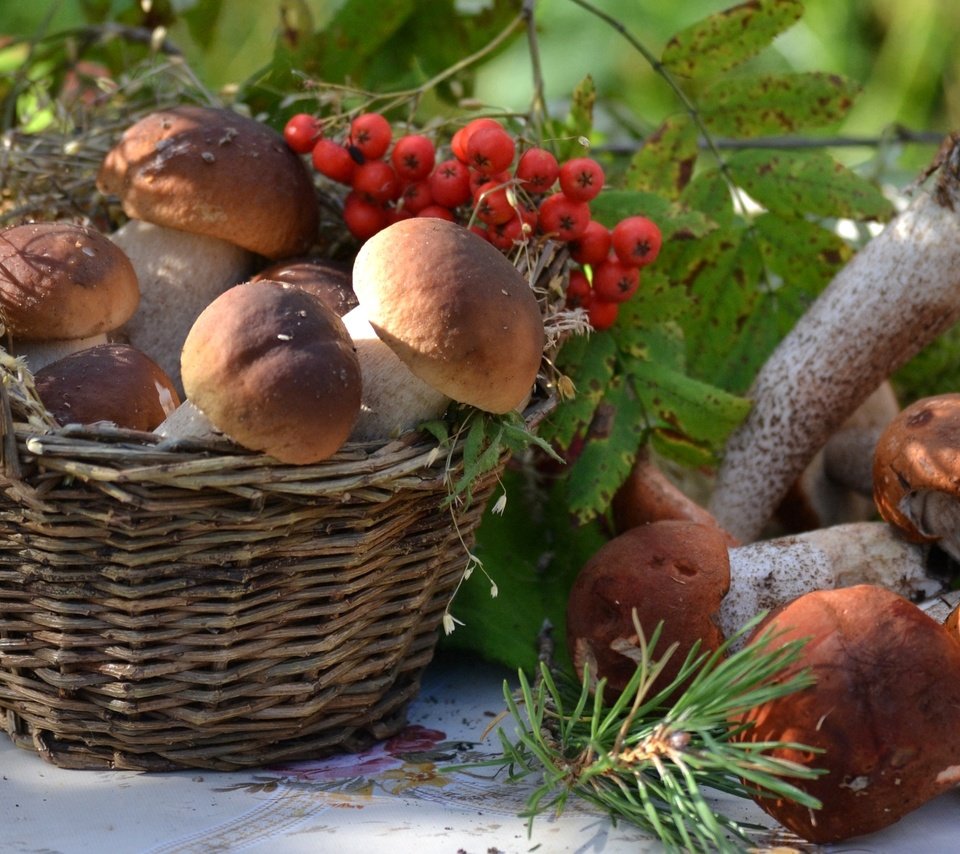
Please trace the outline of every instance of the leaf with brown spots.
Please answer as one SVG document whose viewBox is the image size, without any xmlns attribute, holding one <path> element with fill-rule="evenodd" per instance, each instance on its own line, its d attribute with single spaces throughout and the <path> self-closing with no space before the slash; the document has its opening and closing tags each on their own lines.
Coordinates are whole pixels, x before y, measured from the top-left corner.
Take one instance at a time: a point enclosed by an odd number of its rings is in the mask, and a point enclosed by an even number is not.
<svg viewBox="0 0 960 854">
<path fill-rule="evenodd" d="M 735 181 L 755 200 L 773 214 L 794 218 L 809 214 L 817 216 L 885 221 L 895 213 L 892 204 L 874 184 L 849 169 L 823 151 L 785 151 L 776 153 L 760 150 L 744 150 L 728 158 L 728 168 Z"/>
<path fill-rule="evenodd" d="M 629 189 L 646 191 L 659 194 L 666 198 L 676 199 L 692 177 L 698 154 L 698 130 L 689 116 L 676 116 L 666 120 L 651 134 L 644 141 L 641 147 L 631 158 L 625 177 L 625 186 Z"/>
<path fill-rule="evenodd" d="M 815 72 L 749 76 L 722 79 L 705 89 L 698 98 L 700 114 L 707 127 L 715 134 L 744 138 L 795 133 L 801 130 L 822 127 L 836 123 L 847 114 L 860 90 L 860 85 L 840 75 Z"/>
<path fill-rule="evenodd" d="M 710 16 L 677 33 L 667 42 L 661 57 L 662 64 L 674 74 L 684 77 L 703 79 L 728 70 L 748 60 L 770 45 L 777 36 L 801 18 L 805 8 L 800 0 L 750 0 Z"/>
</svg>

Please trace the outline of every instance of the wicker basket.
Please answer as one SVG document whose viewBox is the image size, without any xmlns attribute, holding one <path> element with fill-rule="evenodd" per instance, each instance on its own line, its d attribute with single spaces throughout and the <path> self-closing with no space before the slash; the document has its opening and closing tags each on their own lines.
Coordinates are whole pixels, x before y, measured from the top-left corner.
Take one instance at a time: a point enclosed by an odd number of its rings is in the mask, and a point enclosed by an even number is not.
<svg viewBox="0 0 960 854">
<path fill-rule="evenodd" d="M 381 447 L 352 444 L 318 466 L 286 466 L 234 447 L 165 448 L 158 436 L 102 427 L 47 429 L 44 410 L 33 401 L 18 362 L 0 351 L 3 496 L 0 505 L 0 705 L 9 737 L 61 767 L 159 770 L 192 767 L 230 769 L 353 749 L 398 731 L 434 648 L 443 614 L 468 562 L 467 550 L 498 474 L 494 470 L 477 484 L 469 506 L 441 509 L 448 492 L 445 474 L 462 466 L 462 447 L 437 455 L 437 443 L 419 434 Z M 553 404 L 550 395 L 534 401 L 524 414 L 532 427 Z"/>
</svg>

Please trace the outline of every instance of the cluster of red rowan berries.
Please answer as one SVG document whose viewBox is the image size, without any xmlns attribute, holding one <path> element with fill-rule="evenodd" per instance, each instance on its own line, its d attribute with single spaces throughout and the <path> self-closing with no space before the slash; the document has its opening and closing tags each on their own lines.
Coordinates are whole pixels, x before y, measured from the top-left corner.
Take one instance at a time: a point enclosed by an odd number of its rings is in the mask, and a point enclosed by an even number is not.
<svg viewBox="0 0 960 854">
<path fill-rule="evenodd" d="M 571 258 L 579 266 L 572 270 L 567 291 L 567 306 L 584 308 L 594 329 L 610 328 L 620 307 L 639 287 L 640 269 L 656 260 L 661 244 L 661 232 L 655 223 L 641 215 L 624 218 L 611 229 L 592 218 L 590 204 L 604 186 L 605 176 L 600 163 L 588 156 L 574 157 L 561 163 L 547 148 L 531 146 L 518 153 L 516 139 L 493 117 L 474 118 L 452 135 L 449 157 L 440 161 L 435 143 L 426 135 L 410 133 L 395 138 L 390 122 L 378 112 L 358 114 L 337 140 L 324 135 L 322 119 L 303 113 L 292 116 L 284 126 L 284 137 L 293 151 L 309 156 L 314 168 L 329 179 L 350 188 L 343 202 L 343 218 L 348 231 L 362 241 L 396 220 L 413 216 L 436 216 L 464 224 L 505 252 L 537 235 L 548 235 L 568 244 Z"/>
</svg>

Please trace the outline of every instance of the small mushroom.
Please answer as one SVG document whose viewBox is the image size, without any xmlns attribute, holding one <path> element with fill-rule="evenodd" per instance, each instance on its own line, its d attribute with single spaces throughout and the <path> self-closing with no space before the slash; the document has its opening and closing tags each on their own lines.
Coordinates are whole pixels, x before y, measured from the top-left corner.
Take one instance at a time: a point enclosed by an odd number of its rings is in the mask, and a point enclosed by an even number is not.
<svg viewBox="0 0 960 854">
<path fill-rule="evenodd" d="M 37 393 L 47 409 L 59 424 L 108 422 L 123 428 L 150 432 L 176 409 L 180 402 L 177 392 L 171 380 L 153 360 L 132 346 L 124 343 L 105 343 L 76 352 L 43 367 L 35 375 Z"/>
<path fill-rule="evenodd" d="M 827 772 L 817 778 L 792 781 L 823 804 L 816 810 L 757 791 L 754 797 L 759 806 L 787 828 L 812 843 L 830 843 L 870 833 L 889 826 L 934 797 L 960 783 L 960 729 L 956 724 L 956 711 L 960 706 L 960 645 L 942 625 L 907 600 L 887 590 L 868 584 L 839 589 L 810 592 L 779 609 L 757 627 L 750 643 L 764 642 L 771 650 L 792 641 L 805 641 L 798 657 L 779 678 L 786 679 L 805 670 L 813 677 L 813 685 L 751 709 L 738 722 L 746 726 L 736 737 L 747 742 L 788 742 L 806 747 L 773 750 L 775 756 Z"/>
<path fill-rule="evenodd" d="M 935 543 L 955 560 L 960 560 L 960 394 L 952 393 L 923 398 L 906 407 L 889 425 L 878 441 L 873 462 L 874 498 L 881 516 L 899 529 L 904 537 L 914 542 Z"/>
<path fill-rule="evenodd" d="M 653 692 L 666 687 L 676 678 L 684 661 L 696 643 L 704 652 L 715 651 L 725 640 L 719 624 L 719 610 L 730 583 L 730 565 L 726 535 L 717 525 L 679 520 L 666 520 L 629 529 L 603 545 L 580 570 L 569 593 L 566 616 L 566 638 L 568 650 L 581 680 L 587 668 L 594 679 L 605 678 L 610 692 L 619 694 L 636 671 L 636 662 L 622 650 L 638 642 L 633 613 L 648 640 L 662 620 L 663 626 L 655 657 L 674 643 L 679 644 L 654 682 Z"/>
<path fill-rule="evenodd" d="M 314 186 L 305 165 L 274 129 L 230 110 L 184 105 L 148 114 L 127 129 L 103 159 L 96 181 L 101 193 L 118 197 L 123 209 L 132 222 L 118 230 L 113 239 L 129 254 L 140 276 L 143 297 L 140 308 L 126 328 L 130 341 L 156 359 L 178 385 L 180 348 L 191 325 L 204 306 L 229 287 L 248 278 L 256 255 L 276 259 L 308 252 L 318 233 L 318 208 Z"/>
<path fill-rule="evenodd" d="M 545 340 L 543 321 L 535 294 L 525 278 L 501 252 L 459 224 L 436 218 L 415 217 L 394 223 L 364 242 L 354 262 L 353 284 L 363 316 L 378 336 L 396 355 L 406 370 L 384 376 L 382 384 L 375 384 L 368 371 L 364 373 L 364 408 L 371 413 L 389 412 L 393 398 L 402 393 L 411 374 L 448 398 L 494 413 L 505 413 L 522 405 L 531 392 L 540 367 Z M 423 414 L 410 413 L 409 427 L 436 415 L 433 408 Z"/>
<path fill-rule="evenodd" d="M 360 368 L 351 341 L 342 321 L 321 300 L 304 290 L 281 282 L 262 281 L 237 285 L 220 295 L 202 312 L 190 330 L 182 351 L 182 375 L 189 402 L 203 413 L 212 425 L 245 448 L 263 452 L 286 464 L 312 464 L 332 456 L 347 439 L 359 412 L 361 392 Z"/>
<path fill-rule="evenodd" d="M 710 506 L 719 523 L 743 543 L 757 538 L 791 485 L 826 441 L 874 390 L 917 352 L 960 319 L 960 290 L 956 287 L 960 257 L 960 141 L 957 137 L 943 154 L 933 186 L 923 191 L 847 264 L 807 310 L 761 368 L 749 393 L 755 402 L 745 421 L 729 436 Z"/>
<path fill-rule="evenodd" d="M 83 348 L 107 342 L 109 336 L 133 315 L 140 299 L 136 272 L 128 257 L 105 236 L 91 227 L 68 222 L 42 222 L 8 227 L 0 232 L 0 314 L 12 343 L 12 353 L 25 358 L 30 369 L 35 372 L 50 362 Z"/>
</svg>

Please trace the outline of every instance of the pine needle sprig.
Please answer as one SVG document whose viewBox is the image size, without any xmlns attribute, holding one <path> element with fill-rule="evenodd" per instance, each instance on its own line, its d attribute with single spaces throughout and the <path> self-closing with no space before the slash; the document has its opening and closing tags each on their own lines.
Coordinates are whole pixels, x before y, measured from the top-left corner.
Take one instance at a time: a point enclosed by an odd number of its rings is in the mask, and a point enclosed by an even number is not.
<svg viewBox="0 0 960 854">
<path fill-rule="evenodd" d="M 733 643 L 756 625 L 759 617 L 718 650 L 709 654 L 692 649 L 673 683 L 653 693 L 652 685 L 676 647 L 655 658 L 659 627 L 647 642 L 637 624 L 639 642 L 629 651 L 638 668 L 623 692 L 610 705 L 603 701 L 604 682 L 579 681 L 569 674 L 554 674 L 544 661 L 534 683 L 521 670 L 517 692 L 504 687 L 507 713 L 517 727 L 513 737 L 498 729 L 502 755 L 486 764 L 506 767 L 510 781 L 539 777 L 521 815 L 531 821 L 548 812 L 561 813 L 573 795 L 606 810 L 614 819 L 627 820 L 659 839 L 668 850 L 719 852 L 746 850 L 759 827 L 726 817 L 708 798 L 709 790 L 745 798 L 758 791 L 769 797 L 788 798 L 816 810 L 821 804 L 791 781 L 813 778 L 821 773 L 772 754 L 773 749 L 812 750 L 798 743 L 737 741 L 738 717 L 749 709 L 811 685 L 811 676 L 804 671 L 783 679 L 784 669 L 797 660 L 802 641 L 771 647 L 764 639 L 732 652 Z"/>
</svg>

